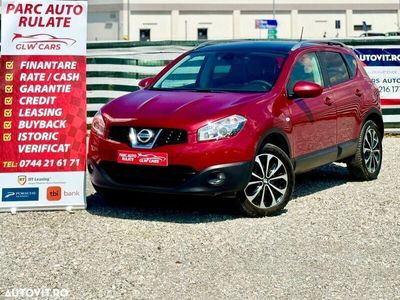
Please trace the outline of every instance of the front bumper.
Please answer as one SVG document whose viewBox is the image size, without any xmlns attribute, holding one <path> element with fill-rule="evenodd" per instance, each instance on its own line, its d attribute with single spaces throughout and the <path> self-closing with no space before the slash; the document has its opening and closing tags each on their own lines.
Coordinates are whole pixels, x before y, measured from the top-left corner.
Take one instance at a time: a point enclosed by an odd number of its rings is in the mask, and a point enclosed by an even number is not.
<svg viewBox="0 0 400 300">
<path fill-rule="evenodd" d="M 98 164 L 93 159 L 89 159 L 88 166 L 91 180 L 94 185 L 105 188 L 145 192 L 178 194 L 182 193 L 208 195 L 214 195 L 235 192 L 243 190 L 246 186 L 250 177 L 253 162 L 249 161 L 211 166 L 199 172 L 187 167 L 172 166 L 168 167 L 141 167 L 130 165 L 119 164 L 111 161 Z M 209 179 L 214 177 L 217 172 L 222 172 L 225 176 L 223 184 L 216 186 L 209 183 Z"/>
</svg>

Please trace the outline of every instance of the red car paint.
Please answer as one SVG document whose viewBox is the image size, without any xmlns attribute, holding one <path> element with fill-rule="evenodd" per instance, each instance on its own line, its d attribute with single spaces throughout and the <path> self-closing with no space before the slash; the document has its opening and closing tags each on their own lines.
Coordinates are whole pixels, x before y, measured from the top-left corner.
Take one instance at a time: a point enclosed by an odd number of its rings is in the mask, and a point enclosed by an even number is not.
<svg viewBox="0 0 400 300">
<path fill-rule="evenodd" d="M 168 65 L 154 80 L 148 87 L 121 97 L 105 105 L 100 111 L 105 123 L 105 130 L 103 136 L 97 134 L 95 130 L 91 131 L 88 157 L 95 165 L 105 161 L 118 162 L 118 152 L 136 150 L 130 146 L 108 138 L 110 126 L 128 126 L 144 128 L 178 128 L 187 131 L 187 143 L 160 146 L 155 149 L 139 150 L 148 153 L 168 153 L 168 166 L 189 166 L 199 172 L 212 166 L 253 161 L 259 147 L 270 132 L 279 132 L 288 142 L 288 154 L 295 164 L 296 160 L 304 156 L 344 143 L 358 139 L 362 125 L 367 115 L 373 111 L 380 112 L 379 95 L 376 88 L 363 69 L 361 63 L 349 49 L 341 47 L 312 43 L 306 46 L 294 47 L 289 51 L 280 71 L 280 74 L 271 90 L 266 92 L 230 92 L 222 93 L 182 91 L 161 91 L 152 89 L 153 84 L 161 78 L 177 63 L 192 52 L 186 53 Z M 354 78 L 336 85 L 324 87 L 320 96 L 304 99 L 293 99 L 288 96 L 287 87 L 289 78 L 295 63 L 304 53 L 332 51 L 353 56 L 357 62 L 357 71 Z M 235 114 L 245 117 L 247 121 L 239 133 L 233 136 L 219 140 L 205 141 L 198 141 L 197 135 L 198 129 L 209 123 Z M 251 43 L 247 42 L 246 47 L 251 47 Z"/>
</svg>

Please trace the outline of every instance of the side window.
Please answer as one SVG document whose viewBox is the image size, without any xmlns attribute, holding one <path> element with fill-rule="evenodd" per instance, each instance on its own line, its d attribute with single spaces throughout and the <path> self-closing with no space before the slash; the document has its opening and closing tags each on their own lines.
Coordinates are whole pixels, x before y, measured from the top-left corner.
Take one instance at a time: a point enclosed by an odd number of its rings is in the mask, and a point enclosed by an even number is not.
<svg viewBox="0 0 400 300">
<path fill-rule="evenodd" d="M 346 61 L 348 66 L 348 70 L 350 74 L 350 79 L 353 79 L 355 77 L 357 70 L 357 64 L 356 60 L 352 55 L 348 54 L 344 54 L 344 57 Z"/>
<path fill-rule="evenodd" d="M 326 70 L 327 77 L 328 83 L 330 86 L 338 84 L 346 81 L 350 79 L 350 75 L 349 74 L 345 63 L 340 53 L 334 52 L 320 52 L 321 61 L 322 60 Z"/>
<path fill-rule="evenodd" d="M 300 81 L 306 81 L 315 83 L 323 86 L 323 81 L 320 68 L 316 54 L 314 52 L 310 53 L 307 53 L 301 56 L 296 62 L 291 73 L 288 85 L 287 87 L 288 91 L 288 95 L 291 96 L 294 94 L 293 89 L 296 83 Z"/>
</svg>

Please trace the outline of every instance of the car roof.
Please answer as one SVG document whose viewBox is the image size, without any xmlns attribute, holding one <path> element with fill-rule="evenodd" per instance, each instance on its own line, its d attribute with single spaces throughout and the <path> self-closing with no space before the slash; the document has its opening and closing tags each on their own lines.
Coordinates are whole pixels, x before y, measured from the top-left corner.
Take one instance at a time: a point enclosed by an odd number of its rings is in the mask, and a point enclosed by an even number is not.
<svg viewBox="0 0 400 300">
<path fill-rule="evenodd" d="M 282 53 L 287 54 L 296 49 L 301 48 L 321 45 L 328 46 L 336 46 L 345 47 L 345 45 L 339 42 L 326 40 L 320 41 L 305 40 L 303 41 L 288 40 L 282 41 L 274 41 L 240 40 L 236 40 L 232 41 L 211 41 L 200 44 L 194 51 L 212 51 L 235 50 L 251 50 L 262 51 L 269 50 L 267 51 Z"/>
</svg>

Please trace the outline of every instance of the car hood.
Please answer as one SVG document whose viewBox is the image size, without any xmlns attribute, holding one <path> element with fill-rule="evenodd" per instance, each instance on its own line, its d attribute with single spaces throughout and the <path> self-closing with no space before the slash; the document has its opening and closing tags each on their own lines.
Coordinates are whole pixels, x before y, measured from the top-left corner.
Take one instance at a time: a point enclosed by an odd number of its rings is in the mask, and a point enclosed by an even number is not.
<svg viewBox="0 0 400 300">
<path fill-rule="evenodd" d="M 233 93 L 229 92 L 219 93 L 192 92 L 182 91 L 166 91 L 142 90 L 121 97 L 114 100 L 102 108 L 102 113 L 112 122 L 132 124 L 136 124 L 141 126 L 162 127 L 178 127 L 187 128 L 198 123 L 205 122 L 231 114 L 236 113 L 240 114 L 239 107 L 251 101 L 255 101 L 266 96 L 266 93 Z"/>
</svg>

